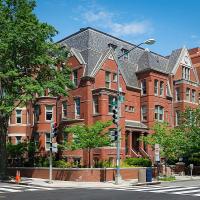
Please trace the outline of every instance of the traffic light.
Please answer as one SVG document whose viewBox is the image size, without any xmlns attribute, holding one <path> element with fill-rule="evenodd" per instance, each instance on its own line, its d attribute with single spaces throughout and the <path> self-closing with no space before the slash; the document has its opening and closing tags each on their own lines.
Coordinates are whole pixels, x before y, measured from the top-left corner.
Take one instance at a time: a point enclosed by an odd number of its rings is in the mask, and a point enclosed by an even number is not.
<svg viewBox="0 0 200 200">
<path fill-rule="evenodd" d="M 118 123 L 118 107 L 116 106 L 114 106 L 112 112 L 113 110 L 113 123 L 117 125 Z"/>
<path fill-rule="evenodd" d="M 52 124 L 52 137 L 56 137 L 58 134 L 58 127 L 56 122 Z"/>
<path fill-rule="evenodd" d="M 118 137 L 118 133 L 117 130 L 113 130 L 111 134 L 112 138 L 112 142 L 116 142 Z"/>
</svg>

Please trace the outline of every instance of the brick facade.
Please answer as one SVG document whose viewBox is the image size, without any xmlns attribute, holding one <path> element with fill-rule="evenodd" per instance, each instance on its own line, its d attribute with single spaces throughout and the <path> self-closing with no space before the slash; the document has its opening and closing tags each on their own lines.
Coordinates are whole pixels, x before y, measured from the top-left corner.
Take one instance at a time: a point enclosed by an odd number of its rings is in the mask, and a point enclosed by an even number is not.
<svg viewBox="0 0 200 200">
<path fill-rule="evenodd" d="M 76 85 L 75 89 L 71 90 L 67 98 L 61 97 L 60 98 L 45 96 L 38 98 L 34 105 L 28 105 L 23 108 L 18 108 L 14 111 L 9 123 L 8 138 L 11 142 L 16 143 L 22 140 L 27 140 L 34 139 L 39 145 L 39 152 L 46 155 L 49 145 L 50 124 L 51 120 L 59 124 L 59 133 L 58 140 L 70 140 L 71 136 L 64 134 L 64 127 L 76 124 L 85 124 L 90 125 L 98 121 L 103 121 L 112 120 L 111 104 L 111 98 L 117 96 L 117 87 L 116 78 L 117 68 L 116 53 L 110 44 L 123 48 L 130 49 L 133 45 L 127 42 L 114 37 L 91 28 L 86 28 L 60 41 L 60 43 L 68 46 L 70 50 L 71 54 L 67 62 L 72 70 L 72 79 Z M 161 121 L 167 121 L 172 127 L 177 125 L 178 121 L 178 113 L 187 107 L 196 108 L 199 102 L 200 49 L 196 48 L 189 51 L 185 48 L 173 51 L 171 55 L 167 57 L 162 56 L 141 48 L 139 48 L 129 54 L 129 58 L 124 58 L 123 62 L 120 62 L 120 79 L 121 95 L 125 98 L 121 105 L 120 116 L 121 138 L 121 158 L 130 157 L 149 157 L 153 160 L 153 151 L 137 139 L 142 135 L 153 134 L 150 130 L 156 120 Z M 92 160 L 109 160 L 114 162 L 116 155 L 116 146 L 99 148 L 92 151 Z M 81 163 L 87 164 L 88 160 L 88 155 L 86 150 L 78 150 L 74 151 L 65 151 L 62 156 L 69 160 L 80 160 Z M 116 128 L 113 124 L 109 129 Z"/>
</svg>

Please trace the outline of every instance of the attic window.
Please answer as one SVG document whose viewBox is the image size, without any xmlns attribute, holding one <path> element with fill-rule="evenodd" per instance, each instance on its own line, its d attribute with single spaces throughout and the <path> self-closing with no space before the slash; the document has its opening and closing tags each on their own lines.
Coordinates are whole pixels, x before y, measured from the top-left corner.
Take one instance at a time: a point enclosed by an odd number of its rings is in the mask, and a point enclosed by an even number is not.
<svg viewBox="0 0 200 200">
<path fill-rule="evenodd" d="M 129 56 L 129 50 L 122 48 L 121 51 L 123 55 L 124 53 L 123 58 L 124 60 L 128 60 Z"/>
<path fill-rule="evenodd" d="M 109 42 L 108 47 L 113 49 L 115 51 L 117 47 L 117 45 L 110 43 Z"/>
</svg>

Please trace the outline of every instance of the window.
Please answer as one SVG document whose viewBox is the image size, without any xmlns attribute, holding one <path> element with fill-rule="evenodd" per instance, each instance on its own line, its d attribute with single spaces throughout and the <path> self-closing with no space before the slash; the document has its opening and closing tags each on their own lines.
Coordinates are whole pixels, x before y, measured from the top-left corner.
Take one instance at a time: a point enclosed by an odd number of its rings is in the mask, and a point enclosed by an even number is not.
<svg viewBox="0 0 200 200">
<path fill-rule="evenodd" d="M 128 60 L 129 56 L 129 51 L 126 49 L 122 48 L 121 51 L 123 55 L 124 53 L 123 58 L 124 60 Z"/>
<path fill-rule="evenodd" d="M 35 119 L 37 123 L 39 121 L 40 111 L 40 105 L 35 105 L 34 108 L 34 118 L 33 123 Z"/>
<path fill-rule="evenodd" d="M 142 115 L 141 114 L 142 121 L 147 121 L 147 106 L 145 105 L 144 104 L 141 108 L 141 113 Z"/>
<path fill-rule="evenodd" d="M 154 94 L 157 95 L 158 95 L 158 80 L 154 80 Z"/>
<path fill-rule="evenodd" d="M 125 111 L 129 111 L 129 106 L 127 105 L 125 105 Z"/>
<path fill-rule="evenodd" d="M 108 47 L 113 49 L 115 51 L 117 47 L 117 45 L 110 43 L 109 42 Z"/>
<path fill-rule="evenodd" d="M 22 122 L 22 110 L 16 110 L 16 122 L 17 124 L 21 124 Z"/>
<path fill-rule="evenodd" d="M 47 105 L 46 108 L 45 112 L 46 110 L 46 121 L 52 121 L 53 119 L 53 106 L 49 105 Z"/>
<path fill-rule="evenodd" d="M 176 111 L 175 114 L 175 124 L 176 126 L 180 125 L 180 111 Z"/>
<path fill-rule="evenodd" d="M 98 114 L 99 112 L 99 105 L 98 96 L 94 96 L 93 99 L 93 114 Z"/>
<path fill-rule="evenodd" d="M 30 123 L 29 112 L 29 111 L 27 111 L 27 125 L 31 124 Z"/>
<path fill-rule="evenodd" d="M 75 86 L 78 86 L 78 70 L 74 70 L 73 73 L 73 82 Z"/>
<path fill-rule="evenodd" d="M 50 150 L 50 144 L 51 143 L 50 139 L 51 141 L 50 137 L 50 133 L 46 133 L 45 136 L 45 148 L 46 150 Z"/>
<path fill-rule="evenodd" d="M 34 134 L 34 141 L 36 149 L 39 149 L 39 134 L 40 133 L 36 132 Z"/>
<path fill-rule="evenodd" d="M 111 73 L 106 71 L 105 74 L 105 84 L 106 88 L 110 88 L 111 86 Z"/>
<path fill-rule="evenodd" d="M 109 113 L 112 113 L 113 105 L 113 104 L 116 100 L 117 99 L 113 96 L 109 96 L 109 104 L 108 105 Z"/>
<path fill-rule="evenodd" d="M 145 79 L 141 81 L 141 91 L 142 95 L 145 95 L 147 93 L 146 86 L 146 79 Z"/>
<path fill-rule="evenodd" d="M 186 101 L 188 101 L 189 103 L 190 99 L 190 88 L 186 88 Z"/>
<path fill-rule="evenodd" d="M 76 98 L 75 101 L 75 118 L 80 117 L 80 98 Z"/>
<path fill-rule="evenodd" d="M 160 83 L 160 96 L 164 96 L 164 82 L 162 80 Z"/>
<path fill-rule="evenodd" d="M 182 69 L 182 78 L 186 80 L 190 80 L 190 68 L 185 66 L 183 66 Z"/>
<path fill-rule="evenodd" d="M 162 121 L 164 120 L 164 108 L 161 106 L 157 105 L 156 107 L 155 105 L 155 120 Z"/>
<path fill-rule="evenodd" d="M 63 102 L 62 105 L 62 118 L 66 118 L 67 116 L 67 102 Z"/>
<path fill-rule="evenodd" d="M 23 137 L 19 136 L 16 136 L 16 144 L 22 143 L 21 142 L 21 138 Z"/>
<path fill-rule="evenodd" d="M 194 90 L 192 90 L 192 102 L 194 102 L 195 104 L 196 100 L 196 91 Z"/>
<path fill-rule="evenodd" d="M 136 109 L 132 106 L 130 106 L 129 109 L 130 112 L 134 112 L 135 110 Z"/>
<path fill-rule="evenodd" d="M 180 88 L 176 88 L 175 90 L 176 96 L 176 101 L 180 101 L 181 100 L 180 95 Z"/>
<path fill-rule="evenodd" d="M 113 82 L 117 82 L 117 74 L 115 73 L 113 73 Z"/>
</svg>

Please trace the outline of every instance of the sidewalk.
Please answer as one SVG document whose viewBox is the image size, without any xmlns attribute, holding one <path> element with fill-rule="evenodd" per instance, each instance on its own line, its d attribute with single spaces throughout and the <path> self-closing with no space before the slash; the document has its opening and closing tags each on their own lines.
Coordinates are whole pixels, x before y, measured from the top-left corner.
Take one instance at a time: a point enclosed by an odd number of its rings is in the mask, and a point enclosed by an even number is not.
<svg viewBox="0 0 200 200">
<path fill-rule="evenodd" d="M 53 180 L 50 184 L 48 179 L 33 178 L 29 178 L 23 177 L 22 176 L 20 184 L 47 187 L 70 188 L 68 187 L 83 188 L 103 188 L 108 187 L 108 188 L 127 187 L 131 187 L 139 185 L 145 185 L 145 183 L 138 183 L 138 181 L 137 179 L 127 180 L 122 180 L 119 185 L 116 185 L 114 181 L 104 182 L 81 182 L 65 181 Z M 189 176 L 176 176 L 176 180 L 171 182 L 163 181 L 154 181 L 150 183 L 146 183 L 149 185 L 155 184 L 159 184 L 163 185 L 173 183 L 183 182 L 188 181 L 186 182 L 193 181 L 198 181 L 199 184 L 200 182 L 200 176 L 193 176 L 192 178 Z M 12 180 L 8 182 L 11 183 L 15 183 L 15 180 Z"/>
</svg>

